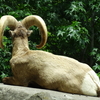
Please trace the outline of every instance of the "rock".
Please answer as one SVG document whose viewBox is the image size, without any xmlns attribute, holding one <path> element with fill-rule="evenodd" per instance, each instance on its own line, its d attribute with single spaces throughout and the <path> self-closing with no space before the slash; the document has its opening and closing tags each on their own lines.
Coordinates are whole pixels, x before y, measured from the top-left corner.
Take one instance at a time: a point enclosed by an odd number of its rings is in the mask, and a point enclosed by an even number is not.
<svg viewBox="0 0 100 100">
<path fill-rule="evenodd" d="M 29 98 L 28 100 L 53 100 L 50 95 L 49 93 L 43 92 L 39 92 L 41 93 L 37 93 Z"/>
<path fill-rule="evenodd" d="M 100 100 L 100 98 L 96 97 L 87 96 L 79 95 L 72 94 L 60 92 L 51 90 L 41 89 L 35 88 L 23 87 L 19 86 L 5 85 L 1 83 L 0 86 L 0 100 Z"/>
</svg>

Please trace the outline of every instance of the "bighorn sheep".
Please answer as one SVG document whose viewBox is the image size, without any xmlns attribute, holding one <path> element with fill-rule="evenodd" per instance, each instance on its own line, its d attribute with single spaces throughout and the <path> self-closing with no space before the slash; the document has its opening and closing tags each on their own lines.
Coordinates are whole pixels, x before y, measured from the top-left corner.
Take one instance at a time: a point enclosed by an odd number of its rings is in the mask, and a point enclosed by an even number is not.
<svg viewBox="0 0 100 100">
<path fill-rule="evenodd" d="M 37 48 L 40 48 L 44 46 L 47 40 L 47 29 L 45 23 L 42 18 L 36 15 L 32 15 L 28 16 L 21 21 L 19 22 L 12 16 L 8 15 L 4 15 L 6 16 L 1 17 L 0 22 L 0 45 L 1 49 L 3 47 L 2 38 L 4 31 L 5 27 L 7 26 L 13 31 L 10 31 L 12 37 L 13 45 L 12 57 L 10 61 L 11 68 L 13 73 L 13 77 L 6 77 L 3 79 L 3 83 L 8 84 L 24 86 L 28 86 L 29 83 L 35 83 L 39 85 L 44 88 L 49 89 L 56 90 L 64 92 L 79 94 L 94 96 L 100 96 L 100 81 L 98 77 L 94 71 L 86 64 L 79 62 L 76 60 L 72 58 L 67 57 L 58 55 L 54 55 L 54 54 L 39 50 L 30 50 L 28 44 L 28 37 L 32 32 L 31 30 L 27 30 L 33 25 L 35 25 L 39 28 L 41 35 L 41 41 Z"/>
</svg>

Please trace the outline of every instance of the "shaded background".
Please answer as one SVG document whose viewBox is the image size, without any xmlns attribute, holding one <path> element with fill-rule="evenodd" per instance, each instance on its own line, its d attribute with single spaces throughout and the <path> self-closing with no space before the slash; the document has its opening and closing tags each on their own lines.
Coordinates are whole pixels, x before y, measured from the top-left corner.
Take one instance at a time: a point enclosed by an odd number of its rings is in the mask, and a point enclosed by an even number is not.
<svg viewBox="0 0 100 100">
<path fill-rule="evenodd" d="M 15 17 L 16 19 L 21 20 L 27 16 L 30 15 L 38 15 L 42 17 L 46 23 L 48 30 L 48 40 L 46 45 L 41 49 L 43 50 L 54 53 L 55 54 L 67 56 L 74 58 L 82 62 L 89 64 L 96 72 L 99 77 L 100 75 L 100 17 L 100 1 L 98 0 L 50 0 L 10 0 L 8 1 L 4 0 L 0 0 L 0 18 L 4 15 L 11 15 Z M 12 75 L 11 70 L 9 65 L 9 61 L 11 57 L 12 45 L 11 36 L 10 38 L 9 32 L 9 28 L 6 28 L 5 31 L 3 39 L 5 48 L 4 49 L 0 49 L 0 81 L 1 83 L 1 78 Z M 30 49 L 36 49 L 34 46 L 40 42 L 40 36 L 37 27 L 32 27 L 30 28 L 34 30 L 34 33 L 29 37 L 29 41 Z"/>
</svg>

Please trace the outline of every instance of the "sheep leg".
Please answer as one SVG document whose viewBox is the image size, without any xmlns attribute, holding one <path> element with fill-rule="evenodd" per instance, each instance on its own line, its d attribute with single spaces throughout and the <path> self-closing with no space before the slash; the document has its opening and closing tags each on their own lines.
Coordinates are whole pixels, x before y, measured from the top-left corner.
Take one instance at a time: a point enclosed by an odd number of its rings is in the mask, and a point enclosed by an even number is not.
<svg viewBox="0 0 100 100">
<path fill-rule="evenodd" d="M 25 83 L 23 84 L 20 82 L 14 77 L 4 77 L 6 78 L 2 78 L 4 79 L 2 80 L 4 84 L 15 85 L 23 86 L 27 86 Z"/>
<path fill-rule="evenodd" d="M 43 89 L 43 87 L 38 84 L 37 83 L 32 81 L 33 82 L 29 82 L 28 87 L 39 88 Z"/>
</svg>

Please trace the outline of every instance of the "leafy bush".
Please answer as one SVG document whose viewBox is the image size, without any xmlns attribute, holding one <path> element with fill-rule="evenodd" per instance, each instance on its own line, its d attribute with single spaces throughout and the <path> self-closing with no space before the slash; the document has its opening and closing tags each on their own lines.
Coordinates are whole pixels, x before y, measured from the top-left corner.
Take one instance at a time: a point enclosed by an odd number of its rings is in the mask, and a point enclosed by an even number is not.
<svg viewBox="0 0 100 100">
<path fill-rule="evenodd" d="M 9 63 L 9 61 L 11 57 L 11 48 L 12 50 L 11 39 L 10 38 L 6 38 L 5 35 L 3 39 L 4 43 L 3 41 L 4 45 L 4 49 L 1 49 L 0 47 L 0 81 L 1 83 L 1 79 L 7 76 L 11 76 L 12 75 L 11 70 Z"/>
<path fill-rule="evenodd" d="M 97 62 L 93 67 L 93 69 L 97 74 L 100 78 L 100 71 L 99 73 L 100 69 L 100 65 L 98 65 Z"/>
<path fill-rule="evenodd" d="M 95 72 L 96 72 L 99 77 L 100 77 L 100 50 L 98 48 L 94 48 L 91 53 L 91 56 L 93 56 L 95 63 L 96 64 L 92 67 Z"/>
<path fill-rule="evenodd" d="M 100 69 L 100 21 L 100 5 L 99 0 L 80 0 L 53 0 L 20 0 L 22 1 L 18 0 L 1 0 L 0 3 L 1 4 L 0 9 L 0 16 L 7 15 L 9 15 L 8 14 L 13 16 L 17 19 L 20 20 L 27 16 L 28 15 L 38 15 L 42 17 L 45 21 L 48 28 L 48 40 L 46 45 L 43 49 L 43 50 L 51 52 L 55 54 L 58 54 L 68 56 L 76 59 L 82 62 L 89 64 L 91 67 L 94 66 L 93 68 L 97 73 L 99 77 Z M 12 44 L 9 38 L 4 37 L 4 43 L 5 47 L 4 49 L 0 49 L 0 81 L 1 83 L 1 78 L 5 76 L 10 76 L 11 74 L 11 70 L 9 66 L 9 61 L 11 57 L 11 52 Z M 36 35 L 37 31 L 35 27 L 34 33 L 30 38 L 31 41 L 29 41 L 30 49 L 36 49 L 35 46 L 35 45 L 39 43 L 40 39 L 38 34 L 37 33 Z"/>
</svg>

